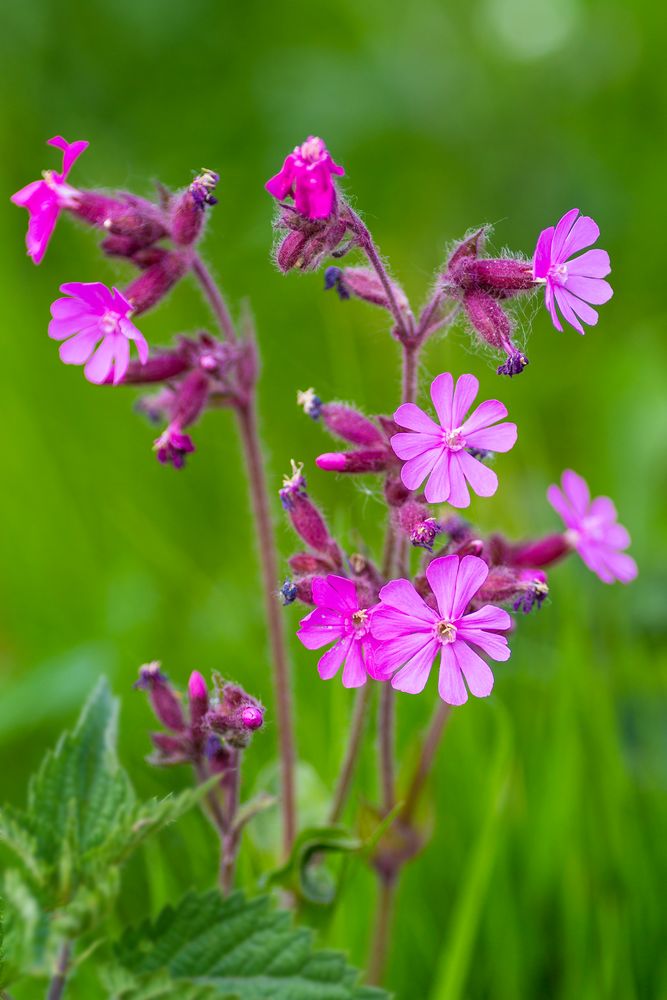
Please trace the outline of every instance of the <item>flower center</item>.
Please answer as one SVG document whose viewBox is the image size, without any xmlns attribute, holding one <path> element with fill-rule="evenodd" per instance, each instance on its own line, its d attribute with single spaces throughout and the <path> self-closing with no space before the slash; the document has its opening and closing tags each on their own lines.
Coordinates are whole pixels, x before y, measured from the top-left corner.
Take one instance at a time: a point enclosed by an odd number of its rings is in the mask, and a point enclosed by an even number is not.
<svg viewBox="0 0 667 1000">
<path fill-rule="evenodd" d="M 565 284 L 568 278 L 568 268 L 566 263 L 562 263 L 551 267 L 549 272 L 551 277 L 556 279 L 560 283 Z"/>
<path fill-rule="evenodd" d="M 441 620 L 435 624 L 434 631 L 436 638 L 443 644 L 450 644 L 456 641 L 457 631 L 456 626 L 452 623 L 445 620 Z"/>
<path fill-rule="evenodd" d="M 320 138 L 311 136 L 300 146 L 300 154 L 304 161 L 310 164 L 318 162 L 323 156 L 325 147 L 323 142 Z"/>
<path fill-rule="evenodd" d="M 352 614 L 351 619 L 352 624 L 357 633 L 363 635 L 368 631 L 368 611 L 365 609 L 360 609 Z"/>
<path fill-rule="evenodd" d="M 450 451 L 461 451 L 465 446 L 465 440 L 460 427 L 448 430 L 443 430 L 443 442 Z"/>
<path fill-rule="evenodd" d="M 100 330 L 106 335 L 113 334 L 117 329 L 120 318 L 120 314 L 111 310 L 107 310 L 100 319 L 99 324 Z"/>
</svg>

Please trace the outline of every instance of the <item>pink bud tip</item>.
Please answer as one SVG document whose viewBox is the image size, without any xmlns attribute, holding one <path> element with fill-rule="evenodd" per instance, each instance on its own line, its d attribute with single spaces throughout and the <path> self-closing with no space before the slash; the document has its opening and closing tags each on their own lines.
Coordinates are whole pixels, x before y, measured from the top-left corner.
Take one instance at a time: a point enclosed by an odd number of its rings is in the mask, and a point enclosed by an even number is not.
<svg viewBox="0 0 667 1000">
<path fill-rule="evenodd" d="M 321 469 L 327 471 L 336 471 L 340 472 L 345 470 L 346 464 L 346 458 L 344 454 L 338 453 L 324 453 L 316 458 L 316 465 Z"/>
<path fill-rule="evenodd" d="M 188 684 L 188 693 L 191 700 L 200 699 L 202 700 L 207 698 L 207 686 L 202 674 L 197 671 L 193 671 L 190 676 Z"/>
<path fill-rule="evenodd" d="M 241 721 L 244 727 L 252 730 L 260 728 L 263 723 L 263 713 L 261 709 L 255 706 L 248 706 L 241 711 Z"/>
</svg>

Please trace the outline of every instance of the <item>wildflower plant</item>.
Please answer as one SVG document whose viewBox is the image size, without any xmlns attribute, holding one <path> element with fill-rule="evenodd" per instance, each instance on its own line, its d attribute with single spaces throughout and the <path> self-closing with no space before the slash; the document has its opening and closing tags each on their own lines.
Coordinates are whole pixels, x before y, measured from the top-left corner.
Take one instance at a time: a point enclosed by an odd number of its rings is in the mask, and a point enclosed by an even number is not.
<svg viewBox="0 0 667 1000">
<path fill-rule="evenodd" d="M 378 906 L 366 973 L 369 983 L 380 984 L 390 940 L 391 905 L 400 873 L 425 841 L 415 813 L 447 720 L 472 697 L 487 698 L 501 677 L 523 614 L 539 609 L 550 591 L 546 570 L 574 551 L 603 582 L 631 582 L 638 570 L 626 551 L 630 540 L 607 496 L 591 500 L 587 483 L 571 470 L 546 495 L 565 525 L 561 533 L 515 541 L 498 531 L 483 536 L 457 513 L 503 490 L 503 462 L 494 458 L 521 446 L 520 426 L 507 419 L 510 383 L 529 363 L 518 343 L 513 300 L 545 291 L 545 304 L 558 331 L 563 319 L 579 333 L 599 320 L 595 307 L 611 298 L 609 255 L 596 247 L 598 225 L 574 208 L 539 235 L 532 262 L 519 255 L 488 256 L 488 227 L 471 230 L 452 249 L 419 310 L 390 273 L 367 226 L 337 184 L 344 173 L 320 138 L 310 136 L 290 153 L 265 187 L 276 203 L 274 260 L 281 272 L 322 270 L 323 288 L 348 307 L 358 298 L 382 311 L 402 362 L 401 398 L 387 398 L 387 414 L 367 416 L 350 404 L 320 399 L 313 388 L 295 391 L 304 414 L 342 442 L 344 450 L 323 452 L 306 466 L 294 461 L 276 493 L 300 545 L 281 573 L 257 419 L 259 343 L 247 314 L 239 324 L 196 248 L 217 200 L 219 175 L 205 168 L 179 193 L 160 189 L 155 202 L 129 192 L 86 191 L 69 184 L 70 170 L 88 142 L 48 141 L 64 153 L 61 173 L 50 171 L 11 198 L 29 213 L 27 247 L 34 264 L 42 260 L 59 215 L 70 214 L 101 234 L 101 253 L 134 267 L 135 277 L 121 290 L 67 276 L 47 327 L 65 365 L 82 365 L 86 380 L 100 386 L 150 389 L 137 408 L 162 426 L 152 445 L 159 462 L 181 470 L 196 450 L 196 425 L 210 410 L 231 409 L 238 424 L 257 536 L 275 693 L 282 829 L 278 868 L 263 874 L 261 886 L 278 888 L 283 906 L 330 905 L 336 894 L 312 889 L 326 854 L 343 852 L 372 867 L 378 877 Z M 250 901 L 233 892 L 243 831 L 258 813 L 277 806 L 272 795 L 244 798 L 243 760 L 263 734 L 266 709 L 243 685 L 242 665 L 231 678 L 191 671 L 186 692 L 180 692 L 157 662 L 141 667 L 136 687 L 145 692 L 160 728 L 151 734 L 153 766 L 190 768 L 196 787 L 184 796 L 148 807 L 138 828 L 133 796 L 113 754 L 113 705 L 105 686 L 98 689 L 72 738 L 65 737 L 32 786 L 27 814 L 2 813 L 0 836 L 16 853 L 19 867 L 3 881 L 10 912 L 7 979 L 34 971 L 52 976 L 49 996 L 59 998 L 105 914 L 94 881 L 100 880 L 106 908 L 114 901 L 116 868 L 138 841 L 137 829 L 148 833 L 196 802 L 204 809 L 220 841 L 219 894 L 190 895 L 150 924 L 125 933 L 101 972 L 113 996 L 165 995 L 266 997 L 379 998 L 383 991 L 359 986 L 356 974 L 332 953 L 312 953 L 309 937 L 272 971 L 269 954 L 288 950 L 298 936 L 263 896 Z M 348 742 L 325 827 L 302 829 L 297 812 L 288 630 L 309 651 L 322 679 L 356 689 Z M 311 491 L 321 473 L 339 473 L 342 495 L 349 475 L 375 476 L 384 501 L 384 553 L 350 552 L 332 532 Z M 475 375 L 444 370 L 427 386 L 419 378 L 423 345 L 462 320 L 497 361 L 499 399 L 481 399 Z M 194 278 L 209 303 L 217 329 L 176 336 L 168 346 L 149 345 L 141 331 L 141 314 L 163 303 L 176 283 Z M 351 813 L 351 794 L 373 696 L 377 696 L 378 790 L 374 830 L 361 836 L 340 825 Z M 433 718 L 406 787 L 396 787 L 394 716 L 405 696 L 433 699 Z M 84 793 L 93 796 L 109 829 L 91 835 L 94 865 L 72 823 Z M 256 956 L 240 968 L 218 956 L 240 920 L 238 944 Z M 43 782 L 63 783 L 70 767 L 67 804 L 38 801 Z M 32 809 L 44 809 L 51 839 L 63 836 L 66 847 L 44 848 Z M 63 895 L 63 871 L 74 859 L 83 866 Z M 101 782 L 92 791 L 80 783 L 79 772 Z M 46 930 L 38 921 L 45 912 L 57 913 Z M 308 992 L 294 992 L 296 980 L 309 984 Z M 420 404 L 427 389 L 432 405 Z"/>
</svg>

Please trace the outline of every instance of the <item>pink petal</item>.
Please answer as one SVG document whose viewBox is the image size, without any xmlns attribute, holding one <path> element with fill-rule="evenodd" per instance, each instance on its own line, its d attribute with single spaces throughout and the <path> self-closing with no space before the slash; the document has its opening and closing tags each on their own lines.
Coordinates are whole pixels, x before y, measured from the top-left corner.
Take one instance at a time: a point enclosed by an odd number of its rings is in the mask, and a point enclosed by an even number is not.
<svg viewBox="0 0 667 1000">
<path fill-rule="evenodd" d="M 464 508 L 470 505 L 470 498 L 468 489 L 462 467 L 459 457 L 462 452 L 456 453 L 449 452 L 449 463 L 450 491 L 448 501 L 450 505 L 459 508 Z"/>
<path fill-rule="evenodd" d="M 488 565 L 477 556 L 467 555 L 460 561 L 454 597 L 451 610 L 452 620 L 457 620 L 463 615 L 468 605 L 488 576 Z"/>
<path fill-rule="evenodd" d="M 628 547 L 631 543 L 631 538 L 626 528 L 620 524 L 616 523 L 606 528 L 604 539 L 605 544 L 614 549 L 620 550 Z"/>
<path fill-rule="evenodd" d="M 553 324 L 557 331 L 562 332 L 563 330 L 555 305 L 554 298 L 554 288 L 552 280 L 548 280 L 545 289 L 545 304 L 551 316 Z"/>
<path fill-rule="evenodd" d="M 318 577 L 313 580 L 312 591 L 314 601 L 316 605 L 329 609 L 334 609 L 339 612 L 356 611 L 358 607 L 358 599 L 355 585 L 353 581 L 336 575 L 329 575 L 324 578 Z"/>
<path fill-rule="evenodd" d="M 566 496 L 570 502 L 574 511 L 579 517 L 583 517 L 587 513 L 590 502 L 590 493 L 589 488 L 586 482 L 583 478 L 573 471 L 568 469 L 563 472 L 561 479 L 563 490 Z"/>
<path fill-rule="evenodd" d="M 365 684 L 367 675 L 362 655 L 362 645 L 360 640 L 352 638 L 344 667 L 342 679 L 342 683 L 345 688 L 356 688 Z"/>
<path fill-rule="evenodd" d="M 453 376 L 448 372 L 441 374 L 435 378 L 431 385 L 430 392 L 432 401 L 436 410 L 440 423 L 444 428 L 449 429 L 453 428 L 456 424 L 452 421 L 454 388 Z"/>
<path fill-rule="evenodd" d="M 428 582 L 436 598 L 441 615 L 446 619 L 451 618 L 456 590 L 456 584 L 460 561 L 458 555 L 454 554 L 433 559 L 426 568 L 426 574 Z"/>
<path fill-rule="evenodd" d="M 66 364 L 83 364 L 88 360 L 100 338 L 99 330 L 95 327 L 82 331 L 78 333 L 70 339 L 61 344 L 59 351 L 60 359 Z"/>
<path fill-rule="evenodd" d="M 60 285 L 60 291 L 80 299 L 93 309 L 98 314 L 113 308 L 113 300 L 112 295 L 108 288 L 102 283 L 98 282 L 69 282 Z"/>
<path fill-rule="evenodd" d="M 451 459 L 451 454 L 448 450 L 443 449 L 439 457 L 434 464 L 433 469 L 428 479 L 425 489 L 425 494 L 426 500 L 430 503 L 438 503 L 447 502 L 450 494 L 450 486 L 449 471 Z"/>
<path fill-rule="evenodd" d="M 441 447 L 429 449 L 422 454 L 410 460 L 403 465 L 401 469 L 401 479 L 404 485 L 410 490 L 417 489 L 432 470 L 438 459 L 445 449 L 442 445 Z"/>
<path fill-rule="evenodd" d="M 569 276 L 578 276 L 604 279 L 611 271 L 609 255 L 606 251 L 599 249 L 592 249 L 569 261 L 567 267 Z"/>
<path fill-rule="evenodd" d="M 566 240 L 575 220 L 579 214 L 579 209 L 574 209 L 570 210 L 560 219 L 555 228 L 551 254 L 551 263 L 557 265 L 566 260 L 566 255 L 563 254 L 563 248 Z"/>
<path fill-rule="evenodd" d="M 599 227 L 591 217 L 581 216 L 574 224 L 563 244 L 562 250 L 560 255 L 563 260 L 566 260 L 586 247 L 590 246 L 598 240 L 599 236 Z"/>
<path fill-rule="evenodd" d="M 466 438 L 472 433 L 485 428 L 508 416 L 507 410 L 504 404 L 497 400 L 486 400 L 477 406 L 470 416 L 461 426 L 461 431 Z"/>
<path fill-rule="evenodd" d="M 103 384 L 110 374 L 113 363 L 114 347 L 113 337 L 108 336 L 103 339 L 101 343 L 84 367 L 84 374 L 88 381 L 94 384 Z"/>
<path fill-rule="evenodd" d="M 89 147 L 89 142 L 83 140 L 79 140 L 69 144 L 62 136 L 55 136 L 47 141 L 48 145 L 58 148 L 63 151 L 63 156 L 62 179 L 66 178 L 76 160 Z"/>
<path fill-rule="evenodd" d="M 453 427 L 458 427 L 463 423 L 468 412 L 478 393 L 479 387 L 479 381 L 474 375 L 468 374 L 464 374 L 457 380 L 452 409 L 452 415 Z"/>
<path fill-rule="evenodd" d="M 265 184 L 265 188 L 271 195 L 279 200 L 283 200 L 289 193 L 292 187 L 295 174 L 294 165 L 294 154 L 289 154 L 286 158 L 282 168 L 279 173 L 275 175 Z"/>
<path fill-rule="evenodd" d="M 385 679 L 389 678 L 400 668 L 410 660 L 426 646 L 436 643 L 431 630 L 427 632 L 417 632 L 396 637 L 388 641 L 380 642 L 375 650 L 375 666 L 376 674 Z"/>
<path fill-rule="evenodd" d="M 30 183 L 15 193 L 10 197 L 10 201 L 14 204 L 20 207 L 27 207 L 32 198 L 37 194 L 39 196 L 40 189 L 46 186 L 44 180 L 39 180 Z"/>
<path fill-rule="evenodd" d="M 119 384 L 122 380 L 127 370 L 129 364 L 130 346 L 128 339 L 121 334 L 114 334 L 114 360 L 113 383 L 115 385 Z"/>
<path fill-rule="evenodd" d="M 316 608 L 301 620 L 297 636 L 304 646 L 311 650 L 319 648 L 343 637 L 345 633 L 344 626 L 340 615 L 327 609 Z"/>
<path fill-rule="evenodd" d="M 398 407 L 394 414 L 394 420 L 400 426 L 419 433 L 429 435 L 441 436 L 441 428 L 419 407 L 413 403 L 405 403 Z"/>
<path fill-rule="evenodd" d="M 458 622 L 458 627 L 463 628 L 506 630 L 511 627 L 511 618 L 507 611 L 493 605 L 486 605 L 476 611 L 464 616 Z"/>
<path fill-rule="evenodd" d="M 588 303 L 595 305 L 603 304 L 610 300 L 613 295 L 613 290 L 607 281 L 597 278 L 572 275 L 567 279 L 566 291 Z"/>
<path fill-rule="evenodd" d="M 488 664 L 464 642 L 456 641 L 452 646 L 453 652 L 459 667 L 464 676 L 470 692 L 476 697 L 486 697 L 491 693 L 494 683 L 493 674 Z"/>
<path fill-rule="evenodd" d="M 439 695 L 444 702 L 451 705 L 463 705 L 468 699 L 468 694 L 463 681 L 463 677 L 453 650 L 454 644 L 442 646 L 438 685 Z"/>
<path fill-rule="evenodd" d="M 493 659 L 497 661 L 505 661 L 509 659 L 510 655 L 510 649 L 508 645 L 506 637 L 498 635 L 493 632 L 488 632 L 482 629 L 467 628 L 461 627 L 457 633 L 457 638 L 464 642 L 477 646 Z"/>
<path fill-rule="evenodd" d="M 382 605 L 376 610 L 371 618 L 371 633 L 381 638 L 376 632 L 376 620 L 387 605 L 425 622 L 433 622 L 436 617 L 435 613 L 424 601 L 410 582 L 404 579 L 397 579 L 389 582 L 381 589 L 379 595 Z"/>
<path fill-rule="evenodd" d="M 58 340 L 63 340 L 77 333 L 94 329 L 96 332 L 96 339 L 99 340 L 101 336 L 96 318 L 93 319 L 88 315 L 76 318 L 57 320 L 51 320 L 48 327 L 48 335 L 51 339 Z"/>
<path fill-rule="evenodd" d="M 455 454 L 453 458 L 458 461 L 461 468 L 472 489 L 478 496 L 485 497 L 492 496 L 498 489 L 498 478 L 496 473 L 464 450 Z"/>
<path fill-rule="evenodd" d="M 554 228 L 553 226 L 541 231 L 536 246 L 533 259 L 533 278 L 546 278 L 551 266 L 551 251 L 554 234 Z"/>
<path fill-rule="evenodd" d="M 617 521 L 617 513 L 616 508 L 612 500 L 608 497 L 604 496 L 600 496 L 592 500 L 589 510 L 590 515 L 598 518 L 601 522 L 610 524 Z"/>
<path fill-rule="evenodd" d="M 638 574 L 638 569 L 635 561 L 632 557 L 625 553 L 610 553 L 607 558 L 607 563 L 612 573 L 619 582 L 627 584 L 636 578 Z"/>
<path fill-rule="evenodd" d="M 432 638 L 427 641 L 423 647 L 416 652 L 394 676 L 391 682 L 393 688 L 407 693 L 418 694 L 425 688 L 433 663 L 438 651 L 438 642 Z"/>
<path fill-rule="evenodd" d="M 579 321 L 579 318 L 590 325 L 596 325 L 598 316 L 596 312 L 592 308 L 588 307 L 579 299 L 572 295 L 562 286 L 556 285 L 554 291 L 557 304 L 562 313 L 565 320 L 582 335 L 585 333 Z"/>
<path fill-rule="evenodd" d="M 559 488 L 555 485 L 550 485 L 547 491 L 547 500 L 563 520 L 566 526 L 573 529 L 578 524 L 578 518 L 571 505 Z"/>
<path fill-rule="evenodd" d="M 318 673 L 323 680 L 328 680 L 335 676 L 344 660 L 352 643 L 352 637 L 342 639 L 320 658 L 318 662 Z"/>
<path fill-rule="evenodd" d="M 65 297 L 55 300 L 50 307 L 50 311 L 53 318 L 60 320 L 72 318 L 93 317 L 97 320 L 98 316 L 98 312 L 92 312 L 87 304 L 78 299 Z"/>
<path fill-rule="evenodd" d="M 442 436 L 440 432 L 437 436 L 420 433 L 399 433 L 391 436 L 390 443 L 392 448 L 397 457 L 403 460 L 408 460 L 416 457 L 433 448 L 440 448 L 442 444 Z"/>
<path fill-rule="evenodd" d="M 492 427 L 486 428 L 466 435 L 466 444 L 471 447 L 496 452 L 508 452 L 516 442 L 518 433 L 516 424 L 509 422 L 505 422 Z"/>
</svg>

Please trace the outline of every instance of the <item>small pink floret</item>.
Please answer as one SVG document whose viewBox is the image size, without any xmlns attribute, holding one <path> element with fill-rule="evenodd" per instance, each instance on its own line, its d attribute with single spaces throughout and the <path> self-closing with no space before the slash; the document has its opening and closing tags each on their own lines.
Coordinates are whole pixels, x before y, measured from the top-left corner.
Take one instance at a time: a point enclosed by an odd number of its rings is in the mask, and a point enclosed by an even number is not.
<svg viewBox="0 0 667 1000">
<path fill-rule="evenodd" d="M 241 711 L 241 720 L 244 727 L 253 730 L 260 728 L 263 723 L 263 712 L 259 707 L 253 706 L 248 706 Z"/>
<path fill-rule="evenodd" d="M 30 214 L 26 239 L 27 252 L 35 264 L 39 264 L 43 258 L 49 241 L 55 227 L 61 208 L 72 202 L 78 193 L 65 182 L 74 163 L 88 146 L 89 142 L 81 140 L 69 143 L 59 135 L 48 140 L 48 144 L 61 150 L 63 154 L 62 172 L 46 171 L 43 180 L 32 182 L 14 194 L 10 199 L 14 204 L 26 208 Z"/>
<path fill-rule="evenodd" d="M 301 621 L 297 636 L 306 648 L 312 650 L 335 643 L 319 660 L 318 669 L 321 678 L 327 680 L 333 677 L 344 663 L 342 684 L 349 688 L 362 686 L 366 681 L 367 673 L 375 677 L 375 642 L 370 632 L 371 610 L 360 608 L 355 584 L 351 580 L 335 575 L 314 578 L 312 585 L 312 597 L 316 608 Z"/>
<path fill-rule="evenodd" d="M 391 438 L 391 446 L 398 458 L 404 461 L 401 471 L 401 480 L 408 490 L 417 490 L 426 478 L 425 496 L 429 503 L 447 502 L 456 507 L 467 507 L 470 502 L 468 484 L 477 495 L 487 497 L 495 494 L 498 484 L 497 474 L 477 459 L 471 452 L 508 452 L 517 440 L 517 426 L 511 422 L 496 423 L 507 415 L 507 408 L 497 400 L 488 400 L 479 404 L 470 416 L 466 416 L 478 393 L 479 383 L 476 377 L 470 374 L 461 375 L 455 386 L 451 373 L 442 373 L 431 384 L 431 396 L 438 418 L 437 423 L 413 402 L 400 405 L 393 417 L 397 424 L 408 429 L 409 433 L 398 433 Z"/>
<path fill-rule="evenodd" d="M 441 699 L 451 705 L 460 705 L 467 701 L 468 692 L 477 697 L 489 696 L 495 680 L 489 666 L 476 650 L 480 650 L 493 660 L 506 661 L 511 654 L 505 636 L 497 634 L 510 629 L 511 619 L 507 612 L 491 604 L 466 615 L 466 609 L 486 580 L 489 571 L 486 563 L 475 555 L 467 555 L 461 559 L 456 554 L 434 559 L 426 569 L 427 579 L 437 603 L 437 611 L 427 604 L 407 579 L 393 580 L 380 590 L 380 602 L 371 619 L 371 631 L 378 644 L 376 655 L 376 673 L 381 680 L 392 676 L 392 687 L 415 695 L 424 689 L 436 657 L 440 655 L 438 688 Z"/>
<path fill-rule="evenodd" d="M 188 684 L 188 692 L 190 699 L 206 700 L 208 696 L 207 687 L 205 680 L 201 673 L 197 671 L 193 671 L 190 676 Z"/>
<path fill-rule="evenodd" d="M 578 256 L 573 256 L 595 243 L 599 236 L 599 228 L 592 218 L 580 215 L 576 208 L 566 213 L 557 224 L 542 231 L 539 236 L 533 260 L 533 279 L 545 284 L 545 301 L 556 330 L 563 331 L 558 311 L 562 314 L 563 319 L 581 334 L 585 333 L 582 324 L 595 325 L 598 320 L 598 312 L 591 306 L 606 303 L 614 295 L 611 286 L 604 279 L 611 271 L 608 252 L 598 249 L 592 249 Z"/>
<path fill-rule="evenodd" d="M 346 456 L 341 453 L 325 453 L 316 457 L 315 462 L 317 467 L 325 471 L 330 471 L 339 472 L 344 470 L 346 466 Z"/>
<path fill-rule="evenodd" d="M 110 289 L 102 283 L 69 282 L 61 285 L 59 290 L 67 296 L 53 302 L 51 306 L 52 319 L 47 330 L 51 338 L 62 342 L 60 348 L 60 359 L 67 364 L 85 365 L 84 372 L 86 379 L 96 385 L 109 380 L 116 384 L 122 381 L 129 364 L 130 342 L 134 341 L 141 364 L 147 363 L 149 350 L 147 342 L 141 333 L 128 318 L 132 311 L 131 305 L 117 288 Z"/>
<path fill-rule="evenodd" d="M 624 526 L 618 523 L 616 509 L 611 499 L 604 496 L 591 499 L 588 485 L 583 478 L 571 470 L 565 470 L 561 480 L 562 489 L 552 484 L 546 493 L 549 502 L 563 520 L 566 526 L 565 539 L 578 553 L 587 567 L 606 583 L 620 582 L 628 583 L 636 578 L 638 571 L 635 560 L 624 551 L 630 544 L 630 536 Z"/>
<path fill-rule="evenodd" d="M 332 175 L 344 176 L 345 170 L 334 162 L 324 142 L 317 137 L 309 136 L 305 142 L 286 157 L 281 171 L 266 183 L 265 188 L 272 196 L 281 201 L 287 197 L 293 197 L 296 210 L 302 215 L 311 219 L 326 218 L 333 212 L 336 196 Z"/>
</svg>

